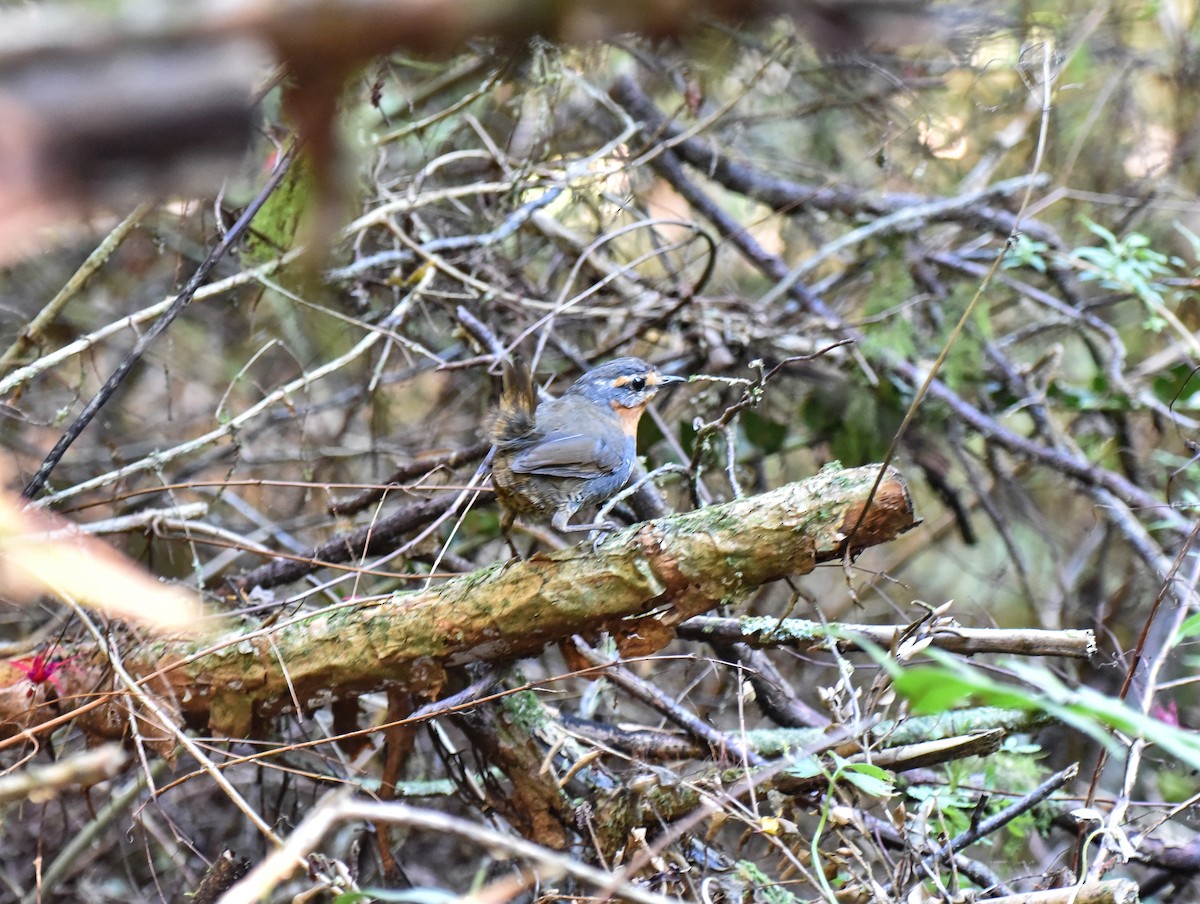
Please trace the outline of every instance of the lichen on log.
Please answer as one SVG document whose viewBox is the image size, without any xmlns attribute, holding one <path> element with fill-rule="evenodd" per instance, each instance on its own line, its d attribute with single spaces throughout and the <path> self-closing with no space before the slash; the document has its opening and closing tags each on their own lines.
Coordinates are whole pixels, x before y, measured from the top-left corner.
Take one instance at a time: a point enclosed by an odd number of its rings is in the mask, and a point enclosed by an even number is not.
<svg viewBox="0 0 1200 904">
<path fill-rule="evenodd" d="M 187 723 L 217 736 L 250 737 L 262 732 L 270 718 L 295 708 L 312 709 L 362 693 L 395 686 L 435 696 L 447 667 L 478 661 L 501 662 L 537 654 L 545 645 L 578 634 L 607 630 L 656 649 L 671 640 L 673 625 L 774 580 L 811 571 L 816 565 L 892 539 L 916 524 L 907 485 L 895 470 L 886 471 L 863 518 L 862 514 L 880 471 L 878 465 L 849 469 L 828 467 L 810 479 L 758 495 L 646 522 L 615 532 L 593 548 L 591 543 L 486 568 L 420 591 L 396 593 L 382 601 L 351 601 L 267 626 L 243 624 L 218 638 L 158 639 L 125 651 L 124 667 L 139 680 L 153 676 L 156 694 L 170 697 Z M 98 686 L 114 692 L 103 707 L 128 705 L 112 682 L 96 649 L 80 645 L 64 651 L 78 665 L 64 677 L 60 700 L 66 709 L 95 700 Z M 0 711 L 0 722 L 36 731 L 27 714 Z M 91 712 L 86 724 L 124 726 L 126 719 L 106 720 Z M 23 695 L 0 695 L 0 703 Z"/>
</svg>

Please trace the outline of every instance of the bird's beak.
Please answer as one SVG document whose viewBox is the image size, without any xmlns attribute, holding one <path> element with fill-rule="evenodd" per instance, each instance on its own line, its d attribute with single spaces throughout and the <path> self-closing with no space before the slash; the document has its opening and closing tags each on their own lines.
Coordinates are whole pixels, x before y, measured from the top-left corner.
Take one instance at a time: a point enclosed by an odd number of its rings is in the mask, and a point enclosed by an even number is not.
<svg viewBox="0 0 1200 904">
<path fill-rule="evenodd" d="M 659 388 L 672 384 L 676 385 L 689 382 L 690 378 L 686 376 L 673 375 L 660 373 L 658 384 Z"/>
</svg>

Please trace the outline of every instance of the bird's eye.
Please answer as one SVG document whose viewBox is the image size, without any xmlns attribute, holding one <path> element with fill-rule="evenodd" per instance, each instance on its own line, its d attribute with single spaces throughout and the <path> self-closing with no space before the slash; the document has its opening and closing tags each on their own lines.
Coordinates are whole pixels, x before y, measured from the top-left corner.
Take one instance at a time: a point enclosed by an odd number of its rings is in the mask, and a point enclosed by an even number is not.
<svg viewBox="0 0 1200 904">
<path fill-rule="evenodd" d="M 628 384 L 634 392 L 642 392 L 646 387 L 646 378 L 638 376 L 631 379 Z"/>
</svg>

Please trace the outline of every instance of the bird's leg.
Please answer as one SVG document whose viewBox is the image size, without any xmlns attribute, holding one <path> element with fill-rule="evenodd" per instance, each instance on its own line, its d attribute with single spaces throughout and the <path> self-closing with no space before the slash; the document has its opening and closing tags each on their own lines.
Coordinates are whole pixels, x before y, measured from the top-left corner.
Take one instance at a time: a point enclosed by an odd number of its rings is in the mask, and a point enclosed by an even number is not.
<svg viewBox="0 0 1200 904">
<path fill-rule="evenodd" d="M 502 507 L 501 511 L 500 526 L 500 531 L 507 545 L 515 558 L 519 560 L 524 558 L 521 554 L 516 545 L 512 535 L 512 529 L 515 519 L 513 513 Z"/>
<path fill-rule="evenodd" d="M 587 531 L 594 535 L 591 538 L 593 552 L 597 551 L 598 544 L 610 533 L 619 528 L 617 524 L 606 521 L 598 521 L 585 524 L 568 524 L 569 519 L 575 512 L 565 509 L 559 509 L 552 518 L 552 526 L 561 533 L 579 532 Z"/>
</svg>

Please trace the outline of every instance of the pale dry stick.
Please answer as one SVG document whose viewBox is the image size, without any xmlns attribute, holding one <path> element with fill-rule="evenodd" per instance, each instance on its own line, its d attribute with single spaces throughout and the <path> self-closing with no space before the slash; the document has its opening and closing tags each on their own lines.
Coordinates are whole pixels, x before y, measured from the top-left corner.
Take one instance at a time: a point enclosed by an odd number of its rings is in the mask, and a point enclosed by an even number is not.
<svg viewBox="0 0 1200 904">
<path fill-rule="evenodd" d="M 774 51 L 764 57 L 762 63 L 745 81 L 745 90 L 741 93 L 734 93 L 726 102 L 719 106 L 711 113 L 695 122 L 690 128 L 683 130 L 677 135 L 654 143 L 653 147 L 637 158 L 627 163 L 626 168 L 634 169 L 649 163 L 662 154 L 706 131 L 744 99 L 772 64 L 788 50 L 795 46 L 782 39 Z M 621 110 L 621 117 L 628 120 L 628 112 Z"/>
<path fill-rule="evenodd" d="M 330 828 L 338 822 L 354 820 L 370 823 L 390 823 L 428 831 L 473 842 L 488 850 L 502 851 L 509 856 L 528 860 L 543 866 L 553 874 L 567 875 L 601 888 L 636 904 L 678 904 L 677 899 L 651 893 L 634 884 L 623 873 L 611 874 L 524 839 L 510 836 L 456 817 L 402 803 L 379 803 L 351 798 L 347 790 L 338 790 L 323 798 L 291 835 L 285 847 L 273 853 L 220 898 L 220 904 L 254 904 L 264 898 L 282 881 L 294 872 L 297 859 L 303 865 L 305 856 L 313 851 Z"/>
<path fill-rule="evenodd" d="M 628 267 L 620 267 L 609 258 L 601 253 L 582 235 L 564 224 L 545 211 L 537 211 L 530 220 L 548 239 L 561 247 L 566 251 L 576 255 L 580 262 L 586 260 L 597 272 L 611 279 L 612 292 L 632 305 L 639 301 L 647 305 L 680 304 L 687 300 L 674 296 L 666 296 L 652 287 L 625 276 Z M 711 274 L 718 248 L 715 240 L 693 220 L 684 223 L 692 232 L 692 237 L 705 241 L 708 246 L 708 264 L 705 272 L 694 285 L 702 285 Z M 661 254 L 683 245 L 682 241 L 657 250 Z M 554 302 L 547 306 L 552 310 L 562 302 Z M 572 271 L 571 280 L 577 276 L 577 272 Z M 664 226 L 671 221 L 663 220 Z"/>
<path fill-rule="evenodd" d="M 392 117 L 402 116 L 439 96 L 453 91 L 466 82 L 473 83 L 481 72 L 491 71 L 493 67 L 489 65 L 495 57 L 494 50 L 484 50 L 480 52 L 465 53 L 467 48 L 465 42 L 462 48 L 465 54 L 449 63 L 448 67 L 431 73 L 429 78 L 403 92 L 403 96 L 393 99 L 390 105 L 384 97 L 379 104 L 374 105 L 374 112 L 379 115 L 371 121 L 374 128 L 390 127 Z"/>
<path fill-rule="evenodd" d="M 155 206 L 156 202 L 146 202 L 138 206 L 103 239 L 57 293 L 35 316 L 0 357 L 0 372 L 8 368 L 25 353 L 58 316 L 70 300 L 76 296 L 90 277 L 101 268 L 125 239 Z"/>
<path fill-rule="evenodd" d="M 151 795 L 155 795 L 157 791 L 147 754 L 146 745 L 139 722 L 143 717 L 135 705 L 126 706 L 124 714 L 128 722 L 130 742 L 136 752 L 143 773 L 147 778 L 147 784 Z"/>
<path fill-rule="evenodd" d="M 589 246 L 591 239 L 570 228 L 547 211 L 538 211 L 531 219 L 531 223 L 552 243 L 567 253 L 574 254 L 580 260 Z M 596 250 L 592 250 L 587 259 L 593 270 L 605 276 L 612 276 L 611 291 L 627 302 L 633 303 L 644 290 L 638 287 L 636 282 L 619 271 L 618 266 L 612 259 Z M 558 301 L 548 305 L 552 308 Z"/>
<path fill-rule="evenodd" d="M 503 74 L 503 69 L 497 69 L 492 71 L 482 83 L 473 91 L 468 93 L 452 104 L 424 118 L 374 138 L 373 143 L 378 147 L 419 132 L 465 108 L 486 94 L 499 81 Z"/>
<path fill-rule="evenodd" d="M 431 587 L 444 558 L 448 552 L 456 535 L 479 497 L 482 488 L 478 488 L 471 496 L 470 500 L 466 501 L 466 491 L 462 493 L 448 512 L 461 510 L 445 540 L 439 546 L 438 552 L 429 568 L 429 575 L 423 586 L 426 590 Z M 471 483 L 482 479 L 486 466 L 481 464 L 472 478 Z M 443 519 L 439 518 L 422 533 L 427 536 L 431 531 L 432 527 L 442 523 Z M 405 550 L 412 548 L 418 542 L 414 539 L 403 546 Z"/>
<path fill-rule="evenodd" d="M 185 524 L 208 513 L 208 504 L 204 502 L 196 502 L 167 508 L 147 509 L 132 514 L 94 522 L 74 524 L 70 527 L 39 534 L 27 535 L 29 539 L 47 541 L 72 537 L 80 534 L 99 535 L 127 533 L 139 528 L 157 528 L 164 524 Z"/>
<path fill-rule="evenodd" d="M 485 282 L 467 273 L 447 261 L 437 253 L 430 252 L 401 231 L 395 231 L 394 235 L 414 252 L 414 256 L 421 257 L 435 269 L 463 285 L 478 292 L 481 296 L 502 299 L 516 304 L 535 308 L 547 306 L 545 302 L 509 290 L 497 285 Z M 612 311 L 597 309 L 596 316 L 610 316 Z"/>
<path fill-rule="evenodd" d="M 326 833 L 341 817 L 342 806 L 350 792 L 346 789 L 339 789 L 324 796 L 293 831 L 285 843 L 276 849 L 220 897 L 218 904 L 258 904 L 266 898 L 279 882 L 284 880 L 297 870 L 305 867 L 307 856 L 314 851 Z"/>
<path fill-rule="evenodd" d="M 602 523 L 606 521 L 608 516 L 616 506 L 635 495 L 642 487 L 656 482 L 658 478 L 672 474 L 686 477 L 689 473 L 688 469 L 683 465 L 674 462 L 664 464 L 634 480 L 599 508 L 596 515 L 596 521 Z"/>
<path fill-rule="evenodd" d="M 702 641 L 714 640 L 749 644 L 756 647 L 780 647 L 805 649 L 812 646 L 835 644 L 848 648 L 860 647 L 860 638 L 883 648 L 889 648 L 899 639 L 908 639 L 952 652 L 968 655 L 987 653 L 1008 653 L 1024 656 L 1050 656 L 1088 659 L 1097 652 L 1095 633 L 1090 630 L 1071 630 L 966 628 L 949 619 L 939 619 L 920 625 L 876 625 L 837 623 L 833 631 L 818 621 L 794 618 L 760 617 L 727 618 L 701 615 L 691 617 L 679 625 L 677 632 L 681 638 Z"/>
<path fill-rule="evenodd" d="M 154 320 L 171 306 L 176 298 L 172 295 L 141 310 L 104 326 L 59 348 L 20 368 L 0 380 L 0 396 L 5 395 L 72 357 L 82 354 L 112 336 Z M 192 303 L 219 297 L 231 291 L 259 281 L 300 258 L 307 250 L 303 246 L 292 249 L 279 258 L 211 283 L 197 290 Z M 342 236 L 347 237 L 366 227 L 374 216 L 392 212 L 402 212 L 440 200 L 475 194 L 485 191 L 506 191 L 511 189 L 511 183 L 497 182 L 450 188 L 433 192 L 421 199 L 421 203 L 408 199 L 384 206 L 357 220 L 341 231 Z"/>
<path fill-rule="evenodd" d="M 1034 117 L 1041 114 L 1040 103 L 1032 98 L 1016 113 L 1005 127 L 994 132 L 980 146 L 981 154 L 965 176 L 958 183 L 961 190 L 969 191 L 986 186 L 994 180 L 997 170 L 1006 162 L 1013 148 L 1022 144 Z M 1031 208 L 1028 216 L 1037 216 L 1036 212 Z"/>
<path fill-rule="evenodd" d="M 1182 814 L 1192 811 L 1200 804 L 1200 791 L 1172 806 L 1170 810 L 1156 815 L 1152 821 L 1140 824 L 1140 829 L 1130 840 L 1135 849 L 1140 848 L 1141 842 L 1152 837 L 1155 832 L 1162 826 L 1172 822 Z M 1144 851 L 1139 851 L 1140 859 L 1148 857 Z"/>
<path fill-rule="evenodd" d="M 189 539 L 200 540 L 205 537 L 213 538 L 214 545 L 226 545 L 228 548 L 205 563 L 200 570 L 199 578 L 205 586 L 218 574 L 243 555 L 255 553 L 268 558 L 278 554 L 278 550 L 249 537 L 242 533 L 205 522 L 190 521 L 183 525 Z M 170 522 L 160 522 L 161 526 L 168 529 L 176 526 Z"/>
<path fill-rule="evenodd" d="M 88 850 L 97 843 L 100 836 L 131 804 L 137 796 L 141 794 L 153 779 L 168 768 L 167 760 L 159 759 L 150 764 L 151 772 L 149 776 L 139 771 L 123 789 L 111 793 L 104 806 L 96 812 L 94 818 L 72 835 L 43 873 L 37 890 L 24 898 L 22 904 L 40 904 L 49 898 L 49 893 L 69 871 L 76 868 Z"/>
<path fill-rule="evenodd" d="M 1122 786 L 1107 814 L 1103 819 L 1103 827 L 1091 834 L 1100 836 L 1101 842 L 1100 849 L 1090 862 L 1085 882 L 1097 882 L 1116 862 L 1125 863 L 1135 848 L 1131 843 L 1125 827 L 1129 804 L 1133 800 L 1143 756 L 1147 743 L 1143 737 L 1129 740 L 1124 765 Z"/>
<path fill-rule="evenodd" d="M 74 356 L 83 354 L 102 341 L 125 330 L 131 330 L 142 324 L 155 319 L 169 308 L 174 303 L 176 296 L 172 295 L 150 306 L 104 326 L 45 355 L 0 380 L 0 397 Z M 193 303 L 217 297 L 235 289 L 255 282 L 260 274 L 269 274 L 294 261 L 303 253 L 304 248 L 297 248 L 276 260 L 209 284 L 196 291 Z"/>
<path fill-rule="evenodd" d="M 692 230 L 695 236 L 704 232 L 693 222 L 668 218 L 646 218 L 602 235 L 593 241 L 581 252 L 566 279 L 557 299 L 550 305 L 548 312 L 526 328 L 508 344 L 508 351 L 512 351 L 528 336 L 541 329 L 567 310 L 590 297 L 597 294 L 645 262 L 655 259 L 665 252 L 684 245 L 683 241 L 673 242 L 664 248 L 654 248 L 635 257 L 584 290 L 569 298 L 565 295 L 591 254 L 600 247 L 628 233 L 661 225 L 683 226 Z M 612 311 L 605 311 L 604 316 L 611 317 Z M 537 367 L 535 358 L 530 367 Z"/>
<path fill-rule="evenodd" d="M 406 214 L 444 200 L 454 200 L 479 195 L 504 194 L 513 190 L 513 182 L 484 182 L 453 186 L 430 191 L 415 197 L 407 196 L 399 197 L 381 204 L 352 222 L 342 230 L 344 236 L 355 235 L 371 227 L 384 225 L 389 217 L 395 214 Z M 476 156 L 481 152 L 469 152 L 464 151 L 445 155 L 439 160 L 459 154 Z"/>
<path fill-rule="evenodd" d="M 277 662 L 282 676 L 287 686 L 289 695 L 292 701 L 294 720 L 297 725 L 302 727 L 305 710 L 299 698 L 286 663 L 279 649 L 274 637 L 268 636 L 267 640 L 272 654 Z"/>
<path fill-rule="evenodd" d="M 596 181 L 603 179 L 622 168 L 614 165 L 597 171 L 593 168 L 604 158 L 612 155 L 637 132 L 635 124 L 630 123 L 620 134 L 587 157 L 569 164 L 563 169 L 561 178 L 557 179 L 537 197 L 527 202 L 508 215 L 502 224 L 492 231 L 479 235 L 444 237 L 418 243 L 389 223 L 380 224 L 390 226 L 394 234 L 409 247 L 408 251 L 389 250 L 362 258 L 349 265 L 328 272 L 331 279 L 353 278 L 379 266 L 393 265 L 416 256 L 431 260 L 433 255 L 444 251 L 465 248 L 487 247 L 511 236 L 539 210 L 549 205 L 578 182 L 585 180 Z M 508 169 L 503 160 L 497 159 L 497 163 Z M 506 190 L 510 190 L 515 183 L 515 174 L 512 183 Z"/>
<path fill-rule="evenodd" d="M 387 343 L 380 352 L 372 368 L 370 378 L 365 389 L 366 398 L 375 398 L 379 388 L 387 373 L 392 360 L 392 355 L 395 344 L 407 348 L 411 345 L 419 344 L 406 337 L 403 343 Z M 402 322 L 396 321 L 397 328 L 403 326 Z M 402 335 L 394 330 L 388 330 L 398 336 Z"/>
<path fill-rule="evenodd" d="M 661 248 L 653 248 L 634 259 L 608 271 L 599 283 L 570 298 L 568 292 L 577 279 L 582 268 L 599 248 L 627 234 L 644 229 L 652 229 L 659 226 L 676 226 L 691 230 L 692 237 L 704 235 L 704 231 L 693 221 L 667 217 L 642 219 L 601 235 L 579 250 L 576 261 L 566 278 L 557 298 L 551 303 L 549 312 L 537 323 L 528 328 L 520 338 L 524 337 L 548 320 L 612 283 L 616 284 L 640 264 L 680 247 L 685 247 L 685 240 L 672 242 Z"/>
<path fill-rule="evenodd" d="M 377 330 L 373 330 L 347 352 L 271 392 L 244 411 L 207 433 L 166 450 L 159 451 L 104 474 L 51 494 L 47 494 L 37 501 L 38 505 L 48 506 L 92 490 L 100 488 L 135 474 L 159 468 L 171 461 L 204 448 L 221 439 L 237 432 L 241 427 L 278 403 L 299 392 L 307 391 L 311 386 L 366 354 L 386 334 Z M 419 287 L 400 301 L 397 310 L 411 302 Z"/>
<path fill-rule="evenodd" d="M 766 761 L 731 733 L 714 728 L 701 718 L 688 712 L 669 695 L 633 674 L 618 660 L 611 659 L 594 648 L 576 634 L 570 641 L 578 655 L 592 665 L 603 669 L 604 676 L 640 702 L 656 711 L 665 718 L 674 723 L 695 739 L 708 745 L 719 754 L 726 752 L 747 770 L 766 765 Z"/>
<path fill-rule="evenodd" d="M 422 193 L 422 188 L 425 182 L 442 168 L 463 160 L 482 160 L 487 165 L 499 160 L 496 150 L 490 144 L 486 149 L 474 148 L 468 150 L 452 151 L 435 158 L 415 173 L 405 187 L 404 195 L 413 200 L 425 197 Z M 507 195 L 518 193 L 517 175 L 507 167 L 503 168 L 508 181 L 499 183 L 472 183 L 461 187 L 471 188 L 477 185 L 495 185 L 500 186 L 491 193 Z M 472 128 L 476 128 L 476 120 L 470 114 L 466 114 L 465 119 Z M 426 201 L 413 211 L 431 205 Z"/>
<path fill-rule="evenodd" d="M 362 560 L 366 557 L 366 552 L 371 546 L 373 534 L 387 497 L 386 493 L 381 496 L 376 504 L 375 509 L 368 523 L 368 531 L 362 542 L 363 555 L 359 557 L 359 561 L 352 571 L 354 577 L 352 586 L 348 595 L 352 598 L 360 598 L 360 579 L 369 572 L 362 567 Z"/>
<path fill-rule="evenodd" d="M 1054 889 L 1020 893 L 987 899 L 989 904 L 1138 904 L 1142 899 L 1138 883 L 1129 879 L 1118 879 L 1109 881 L 1076 885 Z"/>
<path fill-rule="evenodd" d="M 238 485 L 239 481 L 228 481 L 220 486 L 215 498 L 246 518 L 255 527 L 251 535 L 241 531 L 237 532 L 203 522 L 191 522 L 190 533 L 209 535 L 228 548 L 207 561 L 200 567 L 198 577 L 202 586 L 207 586 L 209 581 L 242 556 L 252 552 L 269 559 L 279 554 L 280 548 L 289 553 L 302 555 L 311 547 L 302 543 L 279 525 L 231 490 L 232 486 Z M 271 537 L 278 545 L 274 549 L 259 541 L 258 537 Z M 174 490 L 176 486 L 169 485 L 161 489 Z M 318 484 L 317 489 L 325 489 Z"/>
<path fill-rule="evenodd" d="M 767 308 L 776 302 L 800 280 L 812 272 L 827 259 L 876 235 L 891 233 L 905 227 L 915 229 L 923 225 L 928 220 L 946 212 L 968 207 L 997 194 L 1013 194 L 1022 190 L 1028 192 L 1039 185 L 1048 183 L 1048 177 L 1035 173 L 1012 178 L 975 192 L 903 208 L 878 218 L 827 243 L 803 261 L 795 266 L 760 299 L 759 304 Z"/>
<path fill-rule="evenodd" d="M 1200 524 L 1183 545 L 1175 561 L 1161 578 L 1162 587 L 1141 634 L 1122 692 L 1122 697 L 1132 688 L 1137 691 L 1137 707 L 1144 715 L 1149 713 L 1157 687 L 1157 678 L 1176 642 L 1185 619 L 1195 606 L 1197 585 L 1200 581 L 1200 556 L 1190 547 L 1200 533 Z M 1123 772 L 1122 790 L 1106 816 L 1100 853 L 1091 862 L 1087 877 L 1088 881 L 1098 881 L 1109 867 L 1110 857 L 1117 856 L 1123 863 L 1129 846 L 1124 827 L 1129 804 L 1134 798 L 1146 742 L 1144 738 L 1135 738 L 1129 746 Z M 1185 558 L 1191 557 L 1192 572 L 1186 581 L 1178 579 L 1176 575 Z M 1158 615 L 1167 595 L 1174 597 L 1176 605 L 1159 620 Z M 1152 634 L 1156 634 L 1152 652 L 1146 656 L 1146 647 Z M 1094 789 L 1099 769 L 1092 777 Z"/>
<path fill-rule="evenodd" d="M 378 267 L 389 266 L 422 258 L 429 259 L 434 255 L 448 251 L 485 248 L 503 241 L 515 233 L 537 209 L 548 205 L 558 198 L 565 189 L 561 186 L 552 186 L 541 195 L 525 204 L 509 215 L 499 227 L 487 233 L 441 237 L 419 242 L 409 236 L 397 225 L 389 221 L 383 224 L 397 239 L 407 246 L 407 250 L 390 250 L 363 257 L 348 265 L 327 272 L 327 277 L 332 280 L 337 280 L 356 277 Z"/>
<path fill-rule="evenodd" d="M 406 185 L 403 194 L 409 201 L 416 201 L 425 197 L 434 198 L 442 192 L 450 192 L 475 194 L 480 189 L 490 185 L 492 192 L 506 193 L 512 191 L 516 186 L 512 178 L 503 182 L 483 183 L 468 183 L 435 190 L 426 195 L 420 190 L 426 180 L 443 168 L 451 164 L 466 161 L 482 161 L 488 164 L 496 161 L 495 150 L 484 148 L 470 148 L 446 152 L 436 157 L 412 174 L 411 179 Z M 388 210 L 388 203 L 384 204 L 362 216 L 360 220 L 371 218 L 378 210 Z M 470 114 L 466 114 L 466 120 L 473 125 L 476 119 Z M 427 201 L 419 206 L 429 206 Z M 506 176 L 512 176 L 511 172 L 506 171 Z M 396 191 L 395 196 L 399 199 L 400 193 Z"/>
<path fill-rule="evenodd" d="M 125 668 L 119 655 L 109 642 L 107 635 L 95 623 L 81 605 L 64 594 L 60 594 L 95 640 L 97 646 L 128 693 L 134 697 L 145 711 L 154 716 L 162 728 L 170 732 L 178 743 L 189 753 L 233 803 L 267 839 L 276 844 L 282 843 L 271 828 L 230 783 L 223 773 L 162 707 Z M 147 766 L 147 779 L 150 774 Z"/>
<path fill-rule="evenodd" d="M 350 316 L 326 306 L 309 301 L 266 277 L 260 277 L 258 281 L 264 286 L 300 306 L 305 307 L 348 325 L 367 331 L 373 331 L 381 333 L 393 343 L 399 345 L 421 357 L 438 360 L 437 353 L 403 334 L 396 332 L 391 328 L 393 324 L 401 323 L 408 315 L 415 299 L 428 288 L 430 280 L 423 278 L 406 298 L 406 303 L 401 303 L 380 322 L 372 323 Z"/>
<path fill-rule="evenodd" d="M 264 343 L 240 366 L 238 370 L 228 382 L 226 389 L 222 394 L 215 407 L 214 414 L 215 419 L 219 420 L 227 414 L 226 407 L 230 396 L 238 384 L 253 367 L 256 362 L 271 349 L 282 344 L 279 339 L 273 338 Z"/>
<path fill-rule="evenodd" d="M 32 767 L 0 777 L 0 806 L 25 798 L 38 805 L 55 797 L 64 789 L 80 785 L 88 787 L 113 778 L 119 774 L 127 760 L 127 755 L 118 743 L 107 743 L 99 747 L 67 756 L 49 765 Z"/>
</svg>

